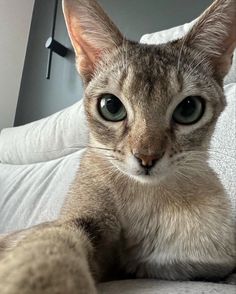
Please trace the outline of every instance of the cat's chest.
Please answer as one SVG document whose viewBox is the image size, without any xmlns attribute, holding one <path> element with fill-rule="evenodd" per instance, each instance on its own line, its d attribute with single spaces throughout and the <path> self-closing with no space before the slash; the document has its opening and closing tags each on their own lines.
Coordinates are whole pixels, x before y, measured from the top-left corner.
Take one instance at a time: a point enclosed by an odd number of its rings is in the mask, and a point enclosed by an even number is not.
<svg viewBox="0 0 236 294">
<path fill-rule="evenodd" d="M 176 263 L 181 263 L 184 257 L 183 252 L 187 255 L 191 255 L 186 247 L 186 244 L 198 234 L 194 218 L 191 209 L 185 207 L 183 204 L 169 201 L 164 201 L 158 194 L 149 196 L 156 196 L 143 201 L 134 201 L 130 204 L 122 224 L 123 229 L 122 238 L 122 251 L 121 253 L 122 263 L 128 273 L 134 273 L 140 277 L 165 278 L 171 278 L 168 272 L 169 264 Z M 192 244 L 189 251 L 194 250 L 195 244 Z"/>
<path fill-rule="evenodd" d="M 229 244 L 235 244 L 232 223 L 230 216 L 230 209 L 227 198 L 223 198 L 224 194 L 221 189 L 208 187 L 206 191 L 200 185 L 197 190 L 188 189 L 183 186 L 171 186 L 171 181 L 164 186 L 154 189 L 138 188 L 130 186 L 122 192 L 119 205 L 120 220 L 122 229 L 121 233 L 120 254 L 122 268 L 127 272 L 143 278 L 180 279 L 187 279 L 200 276 L 204 274 L 203 269 L 211 268 L 213 275 L 222 264 L 232 263 L 234 253 L 234 245 L 229 251 Z"/>
</svg>

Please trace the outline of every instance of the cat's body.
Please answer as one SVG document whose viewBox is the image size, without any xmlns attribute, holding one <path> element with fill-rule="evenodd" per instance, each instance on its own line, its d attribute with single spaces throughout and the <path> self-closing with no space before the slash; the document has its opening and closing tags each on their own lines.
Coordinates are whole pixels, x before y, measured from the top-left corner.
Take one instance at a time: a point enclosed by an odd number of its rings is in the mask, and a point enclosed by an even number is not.
<svg viewBox="0 0 236 294">
<path fill-rule="evenodd" d="M 102 245 L 96 254 L 109 254 L 104 260 L 110 260 L 108 271 L 113 277 L 117 272 L 144 278 L 156 278 L 177 280 L 200 279 L 214 279 L 226 276 L 235 266 L 234 248 L 233 223 L 229 217 L 231 210 L 229 199 L 225 197 L 223 188 L 210 168 L 205 171 L 203 175 L 189 174 L 188 179 L 171 175 L 159 185 L 155 186 L 137 183 L 123 175 L 118 171 L 114 171 L 111 165 L 93 151 L 88 151 L 84 158 L 81 168 L 87 171 L 78 175 L 68 198 L 68 204 L 64 208 L 63 215 L 82 222 L 91 224 L 89 233 L 95 238 L 99 238 Z M 88 164 L 93 165 L 93 169 L 85 169 Z M 91 178 L 96 184 L 91 183 Z M 194 201 L 191 197 L 194 193 Z"/>
<path fill-rule="evenodd" d="M 226 105 L 222 86 L 224 77 L 230 68 L 233 51 L 236 46 L 236 0 L 218 0 L 208 9 L 184 38 L 170 43 L 158 46 L 143 45 L 125 40 L 118 30 L 94 0 L 64 0 L 64 11 L 68 29 L 77 57 L 77 66 L 83 78 L 85 87 L 85 107 L 89 126 L 90 138 L 88 148 L 81 161 L 80 170 L 68 194 L 58 221 L 4 239 L 0 245 L 4 250 L 0 266 L 1 294 L 62 293 L 96 293 L 95 283 L 121 276 L 128 276 L 180 280 L 203 279 L 222 279 L 231 273 L 235 266 L 235 226 L 230 201 L 214 171 L 207 165 L 209 144 L 217 119 Z"/>
</svg>

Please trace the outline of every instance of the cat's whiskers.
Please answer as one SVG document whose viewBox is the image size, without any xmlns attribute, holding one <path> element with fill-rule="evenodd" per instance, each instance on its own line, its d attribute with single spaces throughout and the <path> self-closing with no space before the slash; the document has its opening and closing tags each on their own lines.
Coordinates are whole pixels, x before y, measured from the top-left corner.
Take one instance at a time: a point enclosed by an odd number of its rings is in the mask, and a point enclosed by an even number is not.
<svg viewBox="0 0 236 294">
<path fill-rule="evenodd" d="M 214 148 L 210 147 L 209 150 L 218 150 L 216 149 L 221 150 L 223 150 L 236 151 L 236 148 L 232 148 L 224 146 L 221 147 L 220 145 L 220 147 L 214 146 Z"/>
<path fill-rule="evenodd" d="M 103 157 L 107 159 L 115 161 L 120 161 L 118 159 L 113 156 L 108 156 L 110 155 L 103 154 Z"/>
<path fill-rule="evenodd" d="M 206 151 L 185 151 L 185 156 L 181 161 L 175 162 L 175 166 L 174 171 L 180 175 L 180 171 L 182 174 L 182 176 L 185 175 L 195 174 L 201 177 L 207 175 L 209 171 L 208 164 L 206 166 Z M 222 157 L 218 161 L 215 157 L 212 162 L 221 162 L 219 163 L 221 164 L 217 165 L 217 170 L 220 171 L 220 170 L 225 171 L 225 168 L 229 169 L 230 168 L 229 164 L 229 160 L 233 160 L 232 159 L 236 160 L 236 157 L 233 157 L 227 154 L 226 154 L 212 150 L 212 152 L 215 156 L 215 154 L 222 155 Z M 211 153 L 210 149 L 208 152 Z"/>
<path fill-rule="evenodd" d="M 117 168 L 114 165 L 110 164 L 108 165 L 103 165 L 103 166 L 102 170 L 99 166 L 94 166 L 94 169 L 98 171 L 99 175 L 103 176 L 102 175 L 104 174 L 107 175 L 105 174 L 110 173 L 117 172 Z"/>
<path fill-rule="evenodd" d="M 101 150 L 108 151 L 116 151 L 112 148 L 99 147 L 97 146 L 87 145 L 86 147 L 88 148 Z"/>
<path fill-rule="evenodd" d="M 221 151 L 215 150 L 215 148 L 213 149 L 209 149 L 206 151 L 189 151 L 185 152 L 188 156 L 189 152 L 190 152 L 192 156 L 193 154 L 195 158 L 198 156 L 203 156 L 201 157 L 205 156 L 206 157 L 208 153 L 209 155 L 214 154 L 214 156 L 219 155 L 219 156 L 221 155 L 223 156 L 219 159 L 224 160 L 225 158 L 223 157 L 226 157 L 230 159 L 235 159 L 236 161 L 236 154 L 235 152 L 235 156 L 233 156 L 224 152 L 223 152 L 219 149 Z M 236 149 L 232 149 L 234 148 L 230 149 L 222 149 L 226 151 L 227 150 L 232 150 L 230 151 L 235 150 L 236 152 Z"/>
<path fill-rule="evenodd" d="M 185 173 L 181 170 L 179 169 L 178 168 L 175 172 L 175 174 L 176 178 L 190 182 L 193 184 L 194 184 L 194 181 Z"/>
<path fill-rule="evenodd" d="M 197 68 L 202 64 L 206 62 L 207 58 L 205 55 L 203 58 L 202 53 L 203 52 L 198 52 L 200 53 L 197 53 L 195 57 L 190 64 L 187 71 L 188 75 L 185 78 L 187 81 L 188 79 Z M 199 59 L 200 57 L 200 61 L 193 67 L 194 62 L 195 64 L 196 59 Z M 190 72 L 189 70 L 190 68 Z"/>
<path fill-rule="evenodd" d="M 230 155 L 226 153 L 224 153 L 220 151 L 212 150 L 207 151 L 210 153 L 216 154 L 214 155 L 224 156 L 230 159 L 232 159 L 236 160 L 236 154 L 235 152 L 235 156 Z M 221 158 L 222 160 L 222 157 Z"/>
</svg>

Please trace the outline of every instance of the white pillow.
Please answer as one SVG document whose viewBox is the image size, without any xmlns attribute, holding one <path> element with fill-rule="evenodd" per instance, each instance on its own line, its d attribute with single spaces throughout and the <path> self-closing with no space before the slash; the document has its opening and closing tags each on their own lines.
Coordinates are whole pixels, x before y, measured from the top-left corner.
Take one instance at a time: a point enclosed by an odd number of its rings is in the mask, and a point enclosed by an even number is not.
<svg viewBox="0 0 236 294">
<path fill-rule="evenodd" d="M 69 107 L 48 117 L 19 127 L 3 129 L 0 135 L 0 162 L 10 164 L 27 164 L 41 162 L 59 158 L 68 154 L 70 154 L 85 147 L 88 141 L 88 133 L 86 119 L 84 111 L 83 100 L 81 100 L 70 107 Z"/>
<path fill-rule="evenodd" d="M 190 29 L 197 20 L 197 19 L 189 23 L 162 31 L 149 34 L 145 34 L 141 39 L 140 41 L 141 43 L 152 44 L 160 44 L 175 40 L 183 37 Z M 232 66 L 230 71 L 228 75 L 225 77 L 224 84 L 236 83 L 236 51 L 235 49 L 234 56 Z"/>
</svg>

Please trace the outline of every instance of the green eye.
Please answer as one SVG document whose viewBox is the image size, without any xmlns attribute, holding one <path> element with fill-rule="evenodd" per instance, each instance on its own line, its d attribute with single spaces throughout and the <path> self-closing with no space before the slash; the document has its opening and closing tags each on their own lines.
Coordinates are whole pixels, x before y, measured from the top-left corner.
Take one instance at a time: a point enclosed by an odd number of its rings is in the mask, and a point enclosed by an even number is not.
<svg viewBox="0 0 236 294">
<path fill-rule="evenodd" d="M 98 108 L 99 112 L 104 119 L 108 121 L 116 122 L 124 120 L 126 118 L 127 114 L 126 110 L 124 106 L 120 100 L 115 96 L 111 94 L 104 94 L 100 100 L 99 99 Z"/>
<path fill-rule="evenodd" d="M 173 119 L 176 123 L 184 125 L 188 125 L 193 124 L 199 121 L 203 115 L 204 114 L 205 106 L 204 99 L 198 96 L 190 96 L 186 98 L 176 107 L 176 108 L 173 114 Z"/>
</svg>

